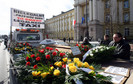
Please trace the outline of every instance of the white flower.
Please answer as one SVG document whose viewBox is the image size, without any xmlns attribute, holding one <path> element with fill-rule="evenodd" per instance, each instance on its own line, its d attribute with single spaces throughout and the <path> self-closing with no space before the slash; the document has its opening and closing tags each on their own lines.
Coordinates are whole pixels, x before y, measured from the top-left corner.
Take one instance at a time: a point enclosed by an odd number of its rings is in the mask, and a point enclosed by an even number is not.
<svg viewBox="0 0 133 84">
<path fill-rule="evenodd" d="M 103 49 L 100 50 L 103 51 Z"/>
<path fill-rule="evenodd" d="M 91 57 L 93 57 L 93 54 L 90 54 Z"/>
</svg>

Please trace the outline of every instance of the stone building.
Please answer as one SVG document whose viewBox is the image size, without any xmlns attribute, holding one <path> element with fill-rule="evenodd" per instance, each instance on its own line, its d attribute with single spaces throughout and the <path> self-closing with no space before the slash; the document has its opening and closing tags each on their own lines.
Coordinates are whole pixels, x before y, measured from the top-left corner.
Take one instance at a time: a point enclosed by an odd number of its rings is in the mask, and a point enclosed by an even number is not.
<svg viewBox="0 0 133 84">
<path fill-rule="evenodd" d="M 69 39 L 67 38 L 74 39 L 74 28 L 73 24 L 74 16 L 74 9 L 72 9 L 65 12 L 62 12 L 62 13 L 56 16 L 54 16 L 51 18 L 46 20 L 45 23 L 45 28 L 46 38 L 59 39 L 63 39 L 64 38 Z"/>
<path fill-rule="evenodd" d="M 74 0 L 74 7 L 76 24 L 74 30 L 75 28 L 75 35 L 74 39 L 82 40 L 81 39 L 81 37 L 85 37 L 86 35 L 86 33 L 87 29 L 89 33 L 88 36 L 94 40 L 102 39 L 104 34 L 106 34 L 110 35 L 111 38 L 114 32 L 121 32 L 127 39 L 132 40 L 133 38 L 133 0 Z M 87 11 L 86 8 L 86 1 L 87 3 Z M 87 27 L 88 24 L 88 29 Z"/>
</svg>

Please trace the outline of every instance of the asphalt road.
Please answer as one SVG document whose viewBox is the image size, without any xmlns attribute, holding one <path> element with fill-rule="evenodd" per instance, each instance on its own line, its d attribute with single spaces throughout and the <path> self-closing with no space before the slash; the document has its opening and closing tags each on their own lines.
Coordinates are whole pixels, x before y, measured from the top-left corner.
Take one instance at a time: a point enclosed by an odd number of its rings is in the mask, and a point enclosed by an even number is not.
<svg viewBox="0 0 133 84">
<path fill-rule="evenodd" d="M 7 52 L 7 48 L 6 50 L 5 47 L 3 43 L 4 42 L 0 43 L 0 84 L 12 84 L 10 81 L 10 67 L 9 69 L 10 65 L 10 55 L 8 51 Z"/>
</svg>

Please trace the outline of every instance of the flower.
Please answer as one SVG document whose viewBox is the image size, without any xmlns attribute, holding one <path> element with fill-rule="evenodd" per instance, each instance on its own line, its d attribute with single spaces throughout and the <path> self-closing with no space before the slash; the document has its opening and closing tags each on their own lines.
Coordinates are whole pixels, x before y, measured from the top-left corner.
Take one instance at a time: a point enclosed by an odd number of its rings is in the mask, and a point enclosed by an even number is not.
<svg viewBox="0 0 133 84">
<path fill-rule="evenodd" d="M 32 71 L 32 75 L 35 76 L 36 76 L 40 75 L 41 71 L 37 72 L 38 71 Z"/>
<path fill-rule="evenodd" d="M 69 66 L 74 66 L 74 63 L 69 63 L 68 66 L 71 67 Z"/>
<path fill-rule="evenodd" d="M 79 46 L 77 43 L 76 46 Z"/>
<path fill-rule="evenodd" d="M 55 52 L 52 53 L 54 57 L 55 56 L 58 54 Z"/>
<path fill-rule="evenodd" d="M 40 61 L 40 59 L 42 58 L 38 57 L 37 56 L 36 61 Z"/>
<path fill-rule="evenodd" d="M 44 53 L 44 49 L 42 49 L 40 50 L 38 51 L 43 54 Z"/>
<path fill-rule="evenodd" d="M 60 50 L 56 49 L 54 50 L 58 51 Z"/>
<path fill-rule="evenodd" d="M 50 55 L 46 55 L 46 59 L 50 60 L 48 59 L 50 59 Z"/>
<path fill-rule="evenodd" d="M 29 61 L 29 57 L 26 57 L 26 61 Z"/>
<path fill-rule="evenodd" d="M 50 71 L 52 71 L 54 68 L 52 65 L 49 70 Z"/>
<path fill-rule="evenodd" d="M 84 50 L 87 51 L 86 47 Z"/>
<path fill-rule="evenodd" d="M 62 66 L 62 62 L 61 61 L 59 62 L 55 62 L 54 65 L 60 67 Z"/>
<path fill-rule="evenodd" d="M 59 76 L 60 75 L 60 71 L 57 69 L 55 69 L 53 73 L 55 76 Z"/>
<path fill-rule="evenodd" d="M 30 62 L 28 62 L 27 61 L 26 66 L 29 65 L 30 67 Z"/>
<path fill-rule="evenodd" d="M 93 66 L 89 66 L 90 69 L 95 70 Z"/>
<path fill-rule="evenodd" d="M 41 73 L 41 76 L 44 78 L 50 73 L 48 72 L 45 72 Z"/>
<path fill-rule="evenodd" d="M 67 62 L 67 58 L 63 58 L 63 60 L 62 58 L 63 62 Z"/>
<path fill-rule="evenodd" d="M 86 62 L 85 63 L 84 61 L 83 66 L 87 68 L 89 67 L 89 64 Z"/>
<path fill-rule="evenodd" d="M 74 63 L 77 63 L 79 60 L 79 58 L 74 58 Z"/>
<path fill-rule="evenodd" d="M 32 58 L 35 57 L 35 54 L 32 54 L 31 56 Z"/>
<path fill-rule="evenodd" d="M 66 64 L 64 64 L 63 63 L 62 68 L 66 68 Z"/>
<path fill-rule="evenodd" d="M 69 69 L 72 73 L 77 72 L 77 70 L 76 66 L 70 66 Z"/>
<path fill-rule="evenodd" d="M 34 69 L 38 68 L 37 65 L 34 65 L 33 67 Z"/>
<path fill-rule="evenodd" d="M 60 57 L 63 57 L 65 54 L 66 53 L 60 53 Z"/>
<path fill-rule="evenodd" d="M 48 51 L 50 47 L 46 47 L 46 48 Z"/>
<path fill-rule="evenodd" d="M 78 67 L 82 67 L 83 65 L 84 64 L 80 61 L 78 61 L 77 64 Z"/>
</svg>

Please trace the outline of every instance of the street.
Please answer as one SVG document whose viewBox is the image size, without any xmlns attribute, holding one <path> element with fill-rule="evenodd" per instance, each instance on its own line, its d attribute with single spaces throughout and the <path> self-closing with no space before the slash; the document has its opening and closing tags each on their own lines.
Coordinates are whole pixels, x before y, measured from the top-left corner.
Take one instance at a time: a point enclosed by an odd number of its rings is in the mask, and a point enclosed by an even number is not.
<svg viewBox="0 0 133 84">
<path fill-rule="evenodd" d="M 10 56 L 10 55 L 8 51 L 7 52 L 7 48 L 6 50 L 5 47 L 3 43 L 3 41 L 0 45 L 0 84 L 11 84 L 10 81 L 10 74 L 9 76 L 10 72 L 10 68 L 9 70 L 10 64 L 10 60 L 9 62 Z"/>
</svg>

